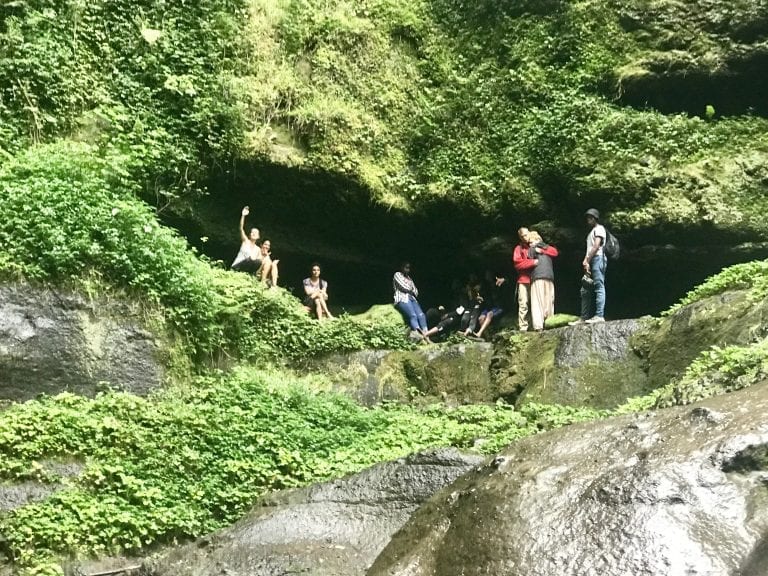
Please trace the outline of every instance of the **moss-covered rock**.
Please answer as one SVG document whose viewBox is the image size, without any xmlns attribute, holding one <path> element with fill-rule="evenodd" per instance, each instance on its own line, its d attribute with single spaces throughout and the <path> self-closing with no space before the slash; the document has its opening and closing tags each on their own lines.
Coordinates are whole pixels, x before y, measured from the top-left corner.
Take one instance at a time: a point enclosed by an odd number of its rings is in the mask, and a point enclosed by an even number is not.
<svg viewBox="0 0 768 576">
<path fill-rule="evenodd" d="M 616 321 L 592 326 L 583 325 L 546 331 L 542 333 L 510 333 L 498 339 L 493 364 L 493 380 L 500 396 L 519 406 L 529 403 L 560 404 L 572 406 L 589 406 L 597 408 L 611 408 L 620 405 L 629 397 L 645 394 L 652 389 L 641 358 L 631 346 L 631 337 L 643 328 L 645 321 Z"/>
<path fill-rule="evenodd" d="M 469 342 L 464 344 L 425 346 L 409 351 L 365 351 L 328 357 L 316 364 L 319 369 L 330 374 L 334 390 L 347 394 L 368 405 L 387 400 L 410 401 L 446 401 L 450 403 L 475 403 L 495 400 L 499 396 L 491 379 L 489 368 L 494 347 L 488 343 Z"/>
<path fill-rule="evenodd" d="M 654 322 L 636 337 L 637 350 L 644 357 L 650 385 L 655 388 L 666 385 L 672 380 L 680 377 L 699 354 L 713 346 L 743 345 L 756 342 L 768 335 L 768 300 L 755 301 L 747 290 L 738 290 L 707 297 L 686 306 L 668 316 Z"/>
</svg>

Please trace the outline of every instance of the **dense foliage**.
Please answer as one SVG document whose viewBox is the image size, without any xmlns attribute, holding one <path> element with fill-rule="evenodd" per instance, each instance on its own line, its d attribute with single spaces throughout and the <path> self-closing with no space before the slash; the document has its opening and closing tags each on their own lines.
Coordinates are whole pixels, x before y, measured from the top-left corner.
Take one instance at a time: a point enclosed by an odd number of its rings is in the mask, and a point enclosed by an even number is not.
<svg viewBox="0 0 768 576">
<path fill-rule="evenodd" d="M 477 447 L 485 453 L 493 453 L 514 439 L 545 429 L 599 416 L 597 411 L 530 406 L 521 415 L 508 405 L 416 408 L 397 404 L 368 410 L 341 396 L 310 391 L 322 385 L 318 378 L 286 378 L 286 373 L 240 369 L 227 376 L 201 377 L 184 390 L 171 390 L 149 400 L 113 392 L 91 399 L 65 394 L 12 407 L 0 415 L 0 480 L 36 479 L 45 482 L 63 482 L 63 489 L 41 502 L 21 507 L 0 520 L 6 554 L 24 565 L 38 565 L 48 552 L 89 553 L 137 549 L 155 542 L 203 534 L 236 519 L 265 491 L 336 477 L 431 446 Z M 63 480 L 45 463 L 62 458 L 84 463 L 81 475 Z"/>
<path fill-rule="evenodd" d="M 760 260 L 732 266 L 708 278 L 701 284 L 689 292 L 677 303 L 668 310 L 662 313 L 662 316 L 670 315 L 687 305 L 707 297 L 723 293 L 728 290 L 748 290 L 751 298 L 757 301 L 768 297 L 768 260 Z"/>
<path fill-rule="evenodd" d="M 310 319 L 296 299 L 281 290 L 267 290 L 247 275 L 225 271 L 196 256 L 176 233 L 159 224 L 153 211 L 134 196 L 136 184 L 127 175 L 134 157 L 115 147 L 63 142 L 31 148 L 0 168 L 0 272 L 29 279 L 58 283 L 97 278 L 102 286 L 126 288 L 143 300 L 160 306 L 172 329 L 186 339 L 191 354 L 201 360 L 227 354 L 243 358 L 273 358 L 284 356 L 295 360 L 333 350 L 350 350 L 368 347 L 406 347 L 400 323 L 381 320 L 374 324 L 345 317 L 336 322 L 321 324 Z"/>
</svg>

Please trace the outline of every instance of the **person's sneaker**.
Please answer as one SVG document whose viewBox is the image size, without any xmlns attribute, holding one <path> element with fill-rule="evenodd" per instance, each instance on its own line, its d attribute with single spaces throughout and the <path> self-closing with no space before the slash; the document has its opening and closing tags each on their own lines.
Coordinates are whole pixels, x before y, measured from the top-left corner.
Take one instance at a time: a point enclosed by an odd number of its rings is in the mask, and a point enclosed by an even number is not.
<svg viewBox="0 0 768 576">
<path fill-rule="evenodd" d="M 601 323 L 605 322 L 605 321 L 604 317 L 595 316 L 585 321 L 585 323 L 590 324 L 594 324 Z"/>
<path fill-rule="evenodd" d="M 568 326 L 574 326 L 579 325 L 585 323 L 585 320 L 584 320 L 580 318 L 578 320 L 572 321 L 568 323 Z"/>
</svg>

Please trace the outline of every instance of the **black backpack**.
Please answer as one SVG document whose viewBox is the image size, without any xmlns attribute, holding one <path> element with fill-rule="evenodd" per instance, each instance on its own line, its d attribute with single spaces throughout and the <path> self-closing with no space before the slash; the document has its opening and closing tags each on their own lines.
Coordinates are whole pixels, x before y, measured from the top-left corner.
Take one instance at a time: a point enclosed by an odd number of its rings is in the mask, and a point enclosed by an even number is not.
<svg viewBox="0 0 768 576">
<path fill-rule="evenodd" d="M 620 245 L 618 239 L 605 228 L 606 236 L 604 250 L 604 252 L 608 259 L 614 260 L 619 259 L 620 255 Z"/>
</svg>

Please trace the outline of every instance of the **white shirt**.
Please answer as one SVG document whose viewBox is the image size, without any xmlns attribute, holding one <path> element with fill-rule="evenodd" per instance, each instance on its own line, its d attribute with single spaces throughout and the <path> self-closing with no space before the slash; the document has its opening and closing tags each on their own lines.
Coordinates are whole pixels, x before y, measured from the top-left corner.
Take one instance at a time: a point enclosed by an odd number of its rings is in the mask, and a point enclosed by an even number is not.
<svg viewBox="0 0 768 576">
<path fill-rule="evenodd" d="M 593 256 L 603 256 L 603 248 L 605 244 L 606 238 L 606 232 L 604 226 L 597 224 L 590 231 L 587 237 L 586 242 L 586 253 L 585 257 L 588 257 L 591 250 L 594 245 L 596 236 L 602 238 L 602 241 L 599 250 Z"/>
<path fill-rule="evenodd" d="M 261 260 L 261 252 L 260 247 L 256 245 L 249 240 L 245 240 L 242 244 L 238 253 L 235 259 L 231 265 L 233 267 L 246 260 L 252 260 L 257 261 Z"/>
</svg>

